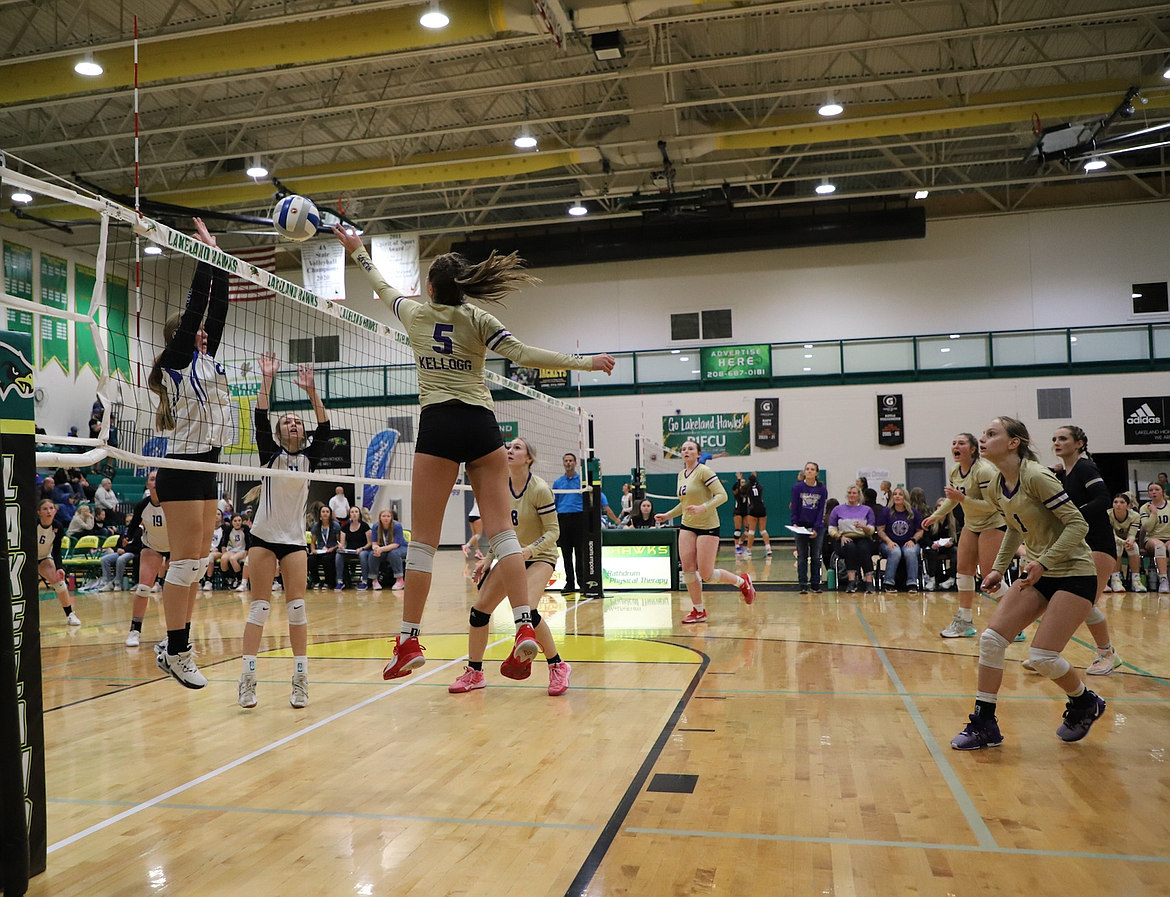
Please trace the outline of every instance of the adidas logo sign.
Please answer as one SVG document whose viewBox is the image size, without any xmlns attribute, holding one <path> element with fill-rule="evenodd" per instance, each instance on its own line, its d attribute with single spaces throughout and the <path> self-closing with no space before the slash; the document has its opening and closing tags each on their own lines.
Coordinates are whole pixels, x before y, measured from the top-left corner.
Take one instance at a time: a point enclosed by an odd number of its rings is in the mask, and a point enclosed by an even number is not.
<svg viewBox="0 0 1170 897">
<path fill-rule="evenodd" d="M 1162 420 L 1160 416 L 1156 415 L 1147 403 L 1143 403 L 1140 407 L 1133 411 L 1127 419 L 1127 424 L 1161 424 Z"/>
</svg>

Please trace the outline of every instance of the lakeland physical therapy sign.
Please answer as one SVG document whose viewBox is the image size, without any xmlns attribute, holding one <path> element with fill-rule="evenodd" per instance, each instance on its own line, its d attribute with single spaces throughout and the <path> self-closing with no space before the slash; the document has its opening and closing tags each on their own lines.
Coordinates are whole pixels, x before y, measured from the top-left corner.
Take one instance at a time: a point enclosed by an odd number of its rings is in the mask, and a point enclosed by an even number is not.
<svg viewBox="0 0 1170 897">
<path fill-rule="evenodd" d="M 756 345 L 709 347 L 701 349 L 701 376 L 703 381 L 719 381 L 767 377 L 771 376 L 771 344 Z"/>
<path fill-rule="evenodd" d="M 679 415 L 663 417 L 663 444 L 668 449 L 678 452 L 685 440 L 694 439 L 699 445 L 701 450 L 718 457 L 723 455 L 746 456 L 750 454 L 750 413 L 734 413 L 728 414 L 716 413 L 704 415 Z"/>
</svg>

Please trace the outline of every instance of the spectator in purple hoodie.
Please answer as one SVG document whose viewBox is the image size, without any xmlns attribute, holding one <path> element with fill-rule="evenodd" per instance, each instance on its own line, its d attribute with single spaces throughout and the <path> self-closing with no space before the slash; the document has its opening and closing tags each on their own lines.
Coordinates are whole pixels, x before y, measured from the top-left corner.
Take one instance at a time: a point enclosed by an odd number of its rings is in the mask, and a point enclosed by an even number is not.
<svg viewBox="0 0 1170 897">
<path fill-rule="evenodd" d="M 821 557 L 825 528 L 825 506 L 828 497 L 826 487 L 819 482 L 819 464 L 809 461 L 804 467 L 802 476 L 792 487 L 790 504 L 791 526 L 812 530 L 812 535 L 795 533 L 799 587 L 801 594 L 808 594 L 810 579 L 813 593 L 821 593 Z"/>
</svg>

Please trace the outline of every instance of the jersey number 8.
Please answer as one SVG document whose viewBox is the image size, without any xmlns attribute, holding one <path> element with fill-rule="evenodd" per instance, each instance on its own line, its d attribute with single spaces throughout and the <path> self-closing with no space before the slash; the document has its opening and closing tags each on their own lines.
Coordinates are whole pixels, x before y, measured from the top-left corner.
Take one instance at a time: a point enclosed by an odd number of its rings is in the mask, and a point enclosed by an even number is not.
<svg viewBox="0 0 1170 897">
<path fill-rule="evenodd" d="M 513 527 L 517 526 L 519 521 L 518 520 L 518 512 L 516 509 L 512 509 L 511 513 L 512 523 Z"/>
</svg>

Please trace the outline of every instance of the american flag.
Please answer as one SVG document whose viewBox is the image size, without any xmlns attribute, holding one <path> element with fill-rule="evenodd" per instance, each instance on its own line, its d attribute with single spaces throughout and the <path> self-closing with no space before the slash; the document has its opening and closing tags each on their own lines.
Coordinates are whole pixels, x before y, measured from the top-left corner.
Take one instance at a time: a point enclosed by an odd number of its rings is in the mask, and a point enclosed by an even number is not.
<svg viewBox="0 0 1170 897">
<path fill-rule="evenodd" d="M 276 247 L 272 245 L 263 247 L 252 247 L 236 250 L 232 254 L 249 265 L 261 270 L 274 273 L 276 269 Z M 265 300 L 275 297 L 273 292 L 234 275 L 229 278 L 229 302 Z"/>
</svg>

